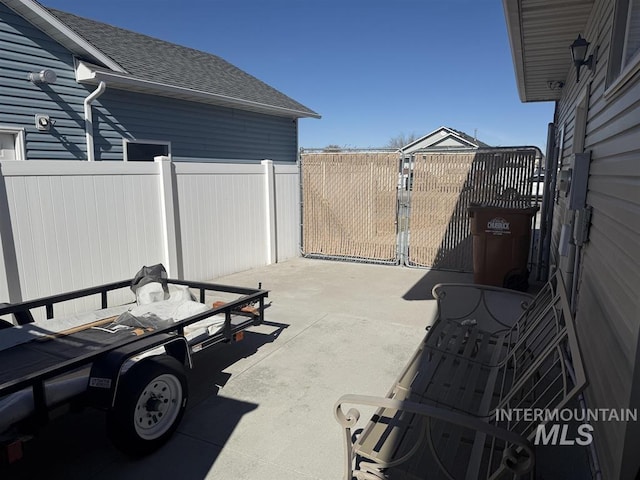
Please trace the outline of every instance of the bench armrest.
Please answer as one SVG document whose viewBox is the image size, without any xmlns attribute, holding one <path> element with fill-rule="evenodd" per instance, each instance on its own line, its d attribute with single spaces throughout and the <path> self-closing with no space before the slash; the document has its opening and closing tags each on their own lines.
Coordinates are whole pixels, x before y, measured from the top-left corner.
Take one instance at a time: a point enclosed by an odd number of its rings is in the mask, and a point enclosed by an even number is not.
<svg viewBox="0 0 640 480">
<path fill-rule="evenodd" d="M 350 408 L 346 415 L 342 408 L 343 404 L 366 406 L 396 410 L 436 419 L 481 432 L 503 440 L 513 445 L 504 451 L 501 466 L 517 475 L 524 475 L 532 470 L 535 456 L 532 444 L 529 440 L 511 431 L 488 423 L 473 416 L 429 405 L 413 402 L 373 396 L 347 394 L 342 396 L 335 404 L 334 415 L 339 424 L 348 431 L 357 423 L 359 416 L 358 409 Z M 352 457 L 352 448 L 350 434 L 345 437 L 349 443 L 347 447 L 347 454 Z M 352 458 L 347 458 L 347 473 L 345 478 L 349 478 Z M 520 447 L 523 451 L 517 454 L 514 446 Z"/>
</svg>

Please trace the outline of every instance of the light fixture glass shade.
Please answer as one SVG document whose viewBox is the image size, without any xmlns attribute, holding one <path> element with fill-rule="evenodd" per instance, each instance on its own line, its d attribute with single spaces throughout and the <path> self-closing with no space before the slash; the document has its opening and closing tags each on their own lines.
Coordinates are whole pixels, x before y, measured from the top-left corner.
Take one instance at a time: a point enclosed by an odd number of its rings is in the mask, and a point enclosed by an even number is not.
<svg viewBox="0 0 640 480">
<path fill-rule="evenodd" d="M 573 62 L 577 65 L 583 63 L 586 57 L 588 46 L 591 44 L 579 34 L 577 38 L 571 45 L 571 54 Z"/>
</svg>

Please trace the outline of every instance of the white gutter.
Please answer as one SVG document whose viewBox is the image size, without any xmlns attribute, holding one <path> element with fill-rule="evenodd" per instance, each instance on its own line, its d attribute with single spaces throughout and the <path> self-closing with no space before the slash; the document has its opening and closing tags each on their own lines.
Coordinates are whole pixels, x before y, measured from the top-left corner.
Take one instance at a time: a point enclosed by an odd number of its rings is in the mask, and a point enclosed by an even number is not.
<svg viewBox="0 0 640 480">
<path fill-rule="evenodd" d="M 85 129 L 87 149 L 87 161 L 95 161 L 95 151 L 93 137 L 93 120 L 91 103 L 96 99 L 106 90 L 106 84 L 104 81 L 100 81 L 97 88 L 89 95 L 85 98 L 84 102 Z"/>
<path fill-rule="evenodd" d="M 521 17 L 521 10 L 520 1 L 516 0 L 503 0 L 503 7 L 511 53 L 518 93 L 521 102 L 527 102 L 527 96 L 525 79 L 523 43 Z"/>
<path fill-rule="evenodd" d="M 199 91 L 189 88 L 165 84 L 137 78 L 115 72 L 109 72 L 97 69 L 82 61 L 78 61 L 76 68 L 76 79 L 79 83 L 92 84 L 98 81 L 108 81 L 110 87 L 139 92 L 163 95 L 168 97 L 202 102 L 235 108 L 239 108 L 282 116 L 292 116 L 296 118 L 308 117 L 313 118 L 322 118 L 318 113 L 302 111 L 286 107 L 276 106 L 254 101 L 242 99 L 225 95 Z"/>
</svg>

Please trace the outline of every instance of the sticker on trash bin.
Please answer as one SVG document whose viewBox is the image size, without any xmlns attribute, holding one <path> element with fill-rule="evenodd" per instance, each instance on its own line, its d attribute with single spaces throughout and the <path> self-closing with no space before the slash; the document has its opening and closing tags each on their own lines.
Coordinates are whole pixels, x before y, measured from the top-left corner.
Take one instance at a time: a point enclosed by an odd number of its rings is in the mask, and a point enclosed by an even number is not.
<svg viewBox="0 0 640 480">
<path fill-rule="evenodd" d="M 501 217 L 495 217 L 487 222 L 487 230 L 485 230 L 485 233 L 491 233 L 497 235 L 510 234 L 510 223 L 505 219 Z"/>
</svg>

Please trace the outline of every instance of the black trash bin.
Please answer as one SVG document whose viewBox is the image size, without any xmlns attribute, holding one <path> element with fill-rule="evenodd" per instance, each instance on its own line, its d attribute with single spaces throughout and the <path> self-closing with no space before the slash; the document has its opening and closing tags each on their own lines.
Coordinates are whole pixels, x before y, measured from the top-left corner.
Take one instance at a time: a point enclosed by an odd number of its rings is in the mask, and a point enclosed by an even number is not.
<svg viewBox="0 0 640 480">
<path fill-rule="evenodd" d="M 523 291 L 527 290 L 529 273 L 528 264 L 531 234 L 532 217 L 536 214 L 538 207 L 513 208 L 485 205 L 473 205 L 468 208 L 471 221 L 471 232 L 473 236 L 473 267 L 475 283 L 509 288 Z"/>
</svg>

